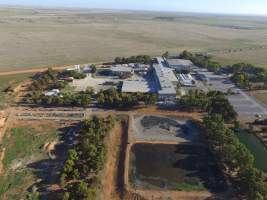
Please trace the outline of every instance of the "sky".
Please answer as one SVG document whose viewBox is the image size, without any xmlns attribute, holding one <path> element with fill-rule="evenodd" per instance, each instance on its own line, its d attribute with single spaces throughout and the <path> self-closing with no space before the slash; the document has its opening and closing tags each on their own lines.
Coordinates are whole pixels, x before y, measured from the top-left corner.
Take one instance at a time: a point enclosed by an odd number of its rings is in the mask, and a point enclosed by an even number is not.
<svg viewBox="0 0 267 200">
<path fill-rule="evenodd" d="M 41 6 L 58 7 L 88 8 L 116 9 L 141 10 L 170 11 L 185 12 L 217 13 L 236 14 L 246 14 L 267 15 L 267 0 L 0 0 L 0 4 L 11 5 Z"/>
</svg>

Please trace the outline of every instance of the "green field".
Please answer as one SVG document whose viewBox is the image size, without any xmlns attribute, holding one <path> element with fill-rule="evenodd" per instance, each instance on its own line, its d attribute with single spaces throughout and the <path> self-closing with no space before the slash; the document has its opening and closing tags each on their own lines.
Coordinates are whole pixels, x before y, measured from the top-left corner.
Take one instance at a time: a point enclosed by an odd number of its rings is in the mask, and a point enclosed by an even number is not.
<svg viewBox="0 0 267 200">
<path fill-rule="evenodd" d="M 7 88 L 7 87 L 12 86 L 13 88 L 17 86 L 17 85 L 31 76 L 33 74 L 27 73 L 26 74 L 8 75 L 6 75 L 0 76 L 0 110 L 6 107 L 8 102 L 9 103 L 12 102 L 14 99 L 14 95 L 10 95 L 3 91 Z"/>
<path fill-rule="evenodd" d="M 4 174 L 0 178 L 0 199 L 11 199 L 13 200 L 25 198 L 29 193 L 27 190 L 33 186 L 36 182 L 38 178 L 37 174 L 38 170 L 33 168 L 29 167 L 29 164 L 37 162 L 48 158 L 47 154 L 42 148 L 43 145 L 48 142 L 51 142 L 58 138 L 58 133 L 54 125 L 46 123 L 47 124 L 42 124 L 37 127 L 34 127 L 29 125 L 21 125 L 11 129 L 6 135 L 9 135 L 4 138 L 3 145 L 2 143 L 1 147 L 6 149 L 5 154 L 3 161 L 4 169 Z"/>
<path fill-rule="evenodd" d="M 249 17 L 213 15 L 187 14 L 152 12 L 116 11 L 92 10 L 59 10 L 31 8 L 6 8 L 2 7 L 0 10 L 0 42 L 1 46 L 0 53 L 0 70 L 9 70 L 23 68 L 94 62 L 113 59 L 116 56 L 128 56 L 140 54 L 161 55 L 164 51 L 177 52 L 185 49 L 193 51 L 208 51 L 226 63 L 228 62 L 245 61 L 254 63 L 263 66 L 267 65 L 266 50 L 261 48 L 267 47 L 267 28 L 266 17 Z M 235 53 L 236 49 L 242 49 L 242 54 Z M 230 51 L 232 53 L 222 53 Z"/>
</svg>

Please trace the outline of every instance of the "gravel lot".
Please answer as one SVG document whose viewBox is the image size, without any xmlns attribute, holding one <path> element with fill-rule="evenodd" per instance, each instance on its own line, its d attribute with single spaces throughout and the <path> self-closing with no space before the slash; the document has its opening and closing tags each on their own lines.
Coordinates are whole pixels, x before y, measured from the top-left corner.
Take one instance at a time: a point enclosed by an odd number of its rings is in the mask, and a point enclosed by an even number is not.
<svg viewBox="0 0 267 200">
<path fill-rule="evenodd" d="M 136 139 L 144 141 L 167 141 L 188 142 L 197 141 L 200 139 L 199 136 L 199 132 L 197 128 L 190 119 L 176 119 L 160 116 L 145 116 L 141 115 L 143 116 L 134 116 L 134 120 L 133 125 L 134 135 Z M 149 127 L 144 127 L 142 120 L 144 120 L 144 117 L 149 117 L 158 118 L 158 121 L 156 125 L 152 125 Z M 164 122 L 169 120 L 173 121 L 173 123 Z"/>
<path fill-rule="evenodd" d="M 205 74 L 209 81 L 208 84 L 208 88 L 211 90 L 218 90 L 227 93 L 228 89 L 230 89 L 237 94 L 231 95 L 227 95 L 228 100 L 230 101 L 241 118 L 242 117 L 254 119 L 256 114 L 257 115 L 267 116 L 267 107 L 263 104 L 259 102 L 254 98 L 250 96 L 246 93 L 240 89 L 232 82 L 229 79 L 226 75 L 214 75 L 213 73 L 205 71 L 204 72 L 202 71 L 203 74 Z M 202 89 L 204 88 L 199 88 Z"/>
</svg>

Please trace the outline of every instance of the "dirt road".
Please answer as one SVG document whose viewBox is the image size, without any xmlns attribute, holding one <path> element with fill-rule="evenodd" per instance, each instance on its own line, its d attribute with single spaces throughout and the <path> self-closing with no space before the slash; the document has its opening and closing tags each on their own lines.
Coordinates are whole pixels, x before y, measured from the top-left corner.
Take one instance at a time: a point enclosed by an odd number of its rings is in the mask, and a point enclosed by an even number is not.
<svg viewBox="0 0 267 200">
<path fill-rule="evenodd" d="M 48 67 L 35 67 L 37 68 L 26 69 L 18 70 L 6 71 L 0 72 L 0 76 L 7 75 L 22 74 L 29 73 L 33 73 L 42 72 L 48 69 Z M 57 66 L 51 67 L 55 70 L 62 70 L 67 68 L 70 67 L 75 66 L 73 65 L 63 65 L 61 66 Z M 113 62 L 111 61 L 103 61 L 101 62 L 93 63 L 79 64 L 82 65 L 93 64 L 100 65 L 107 62 Z"/>
<path fill-rule="evenodd" d="M 107 158 L 105 165 L 105 168 L 102 181 L 102 186 L 103 190 L 101 192 L 101 199 L 117 200 L 120 199 L 119 197 L 117 185 L 118 168 L 117 163 L 118 165 L 118 160 L 120 148 L 121 140 L 123 132 L 123 128 L 120 123 L 116 123 L 116 124 L 112 133 L 110 136 L 110 139 L 108 147 Z"/>
</svg>

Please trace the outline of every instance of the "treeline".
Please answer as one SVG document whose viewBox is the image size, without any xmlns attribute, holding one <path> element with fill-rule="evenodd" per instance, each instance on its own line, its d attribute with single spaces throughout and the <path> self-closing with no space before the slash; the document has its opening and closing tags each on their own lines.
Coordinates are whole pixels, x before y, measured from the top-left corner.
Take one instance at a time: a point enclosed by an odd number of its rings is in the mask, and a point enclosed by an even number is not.
<svg viewBox="0 0 267 200">
<path fill-rule="evenodd" d="M 263 200 L 267 199 L 267 186 L 265 178 L 262 172 L 254 167 L 254 157 L 250 152 L 239 140 L 233 131 L 224 125 L 224 120 L 222 116 L 217 114 L 211 114 L 213 115 L 206 116 L 203 121 L 206 132 L 207 137 L 216 156 L 222 164 L 224 170 L 234 182 L 234 185 L 243 197 L 242 199 L 253 200 Z"/>
<path fill-rule="evenodd" d="M 179 57 L 182 59 L 187 59 L 192 61 L 195 65 L 199 67 L 208 69 L 208 71 L 215 72 L 215 73 L 222 72 L 229 74 L 233 74 L 231 78 L 233 82 L 234 82 L 239 86 L 243 88 L 253 89 L 252 88 L 253 83 L 265 83 L 261 86 L 255 86 L 255 89 L 266 89 L 267 87 L 267 72 L 264 68 L 253 66 L 255 65 L 244 63 L 239 63 L 231 65 L 225 66 L 221 66 L 219 62 L 212 61 L 212 57 L 208 55 L 196 54 L 187 51 L 183 51 L 180 55 Z"/>
<path fill-rule="evenodd" d="M 54 89 L 61 89 L 63 88 L 68 84 L 63 81 L 59 81 L 59 72 L 56 71 L 51 68 L 48 68 L 48 70 L 44 72 L 40 73 L 37 73 L 33 78 L 32 85 L 31 83 L 30 89 L 33 91 L 44 91 L 44 90 L 53 88 Z"/>
<path fill-rule="evenodd" d="M 234 75 L 230 78 L 239 86 L 245 88 L 251 88 L 251 87 L 253 83 L 258 83 L 263 82 L 265 87 L 261 88 L 263 89 L 267 88 L 267 71 L 263 68 L 257 67 L 253 65 L 244 63 L 240 63 L 229 66 L 228 66 L 225 68 L 226 72 L 231 73 Z"/>
<path fill-rule="evenodd" d="M 139 102 L 143 102 L 147 105 L 151 105 L 156 103 L 157 101 L 157 95 L 155 94 L 149 94 L 137 93 L 131 94 L 119 92 L 115 87 L 112 88 L 104 91 L 100 91 L 98 94 L 97 101 L 99 105 L 113 107 L 131 107 L 139 104 Z"/>
<path fill-rule="evenodd" d="M 40 73 L 38 73 L 31 79 L 33 79 L 32 84 L 30 87 L 31 90 L 36 91 L 43 91 L 49 89 L 62 89 L 68 84 L 64 79 L 71 77 L 72 77 L 75 79 L 81 79 L 86 77 L 86 74 L 82 73 L 83 72 L 71 71 L 64 71 L 60 72 L 56 71 L 51 68 L 47 68 L 49 69 L 44 72 Z"/>
<path fill-rule="evenodd" d="M 197 90 L 189 90 L 188 94 L 184 96 L 177 100 L 177 104 L 179 108 L 184 110 L 191 111 L 202 111 L 207 112 L 210 114 L 221 114 L 223 117 L 225 121 L 230 122 L 235 121 L 237 117 L 237 114 L 233 107 L 223 93 L 219 91 L 211 91 L 207 93 Z"/>
<path fill-rule="evenodd" d="M 137 63 L 150 64 L 151 62 L 151 57 L 147 55 L 139 55 L 137 56 L 133 56 L 125 58 L 126 57 L 117 57 L 114 59 L 114 63 L 117 64 L 122 64 Z"/>
<path fill-rule="evenodd" d="M 68 71 L 66 70 L 64 71 L 59 75 L 63 78 L 69 77 L 73 77 L 75 79 L 83 79 L 87 76 L 86 75 L 85 73 L 74 70 L 70 70 Z"/>
<path fill-rule="evenodd" d="M 48 106 L 86 106 L 90 104 L 92 98 L 93 92 L 89 90 L 85 90 L 87 91 L 83 91 L 73 94 L 75 93 L 64 93 L 64 92 L 58 95 L 49 96 L 45 96 L 42 91 L 35 91 L 30 94 L 31 103 L 40 104 Z"/>
<path fill-rule="evenodd" d="M 96 192 L 98 187 L 100 183 L 99 172 L 103 169 L 106 157 L 106 150 L 105 139 L 107 135 L 112 129 L 114 127 L 115 121 L 114 117 L 110 116 L 103 118 L 97 117 L 95 116 L 90 119 L 85 120 L 82 125 L 81 132 L 78 144 L 76 145 L 74 149 L 69 150 L 67 160 L 66 160 L 60 180 L 63 191 L 60 199 L 67 200 L 95 199 L 96 199 Z"/>
<path fill-rule="evenodd" d="M 191 53 L 187 51 L 183 51 L 180 55 L 179 57 L 182 59 L 184 59 L 191 60 L 193 64 L 199 67 L 208 69 L 208 71 L 217 73 L 221 68 L 222 67 L 219 62 L 212 61 L 210 56 L 206 55 L 196 54 Z"/>
</svg>

